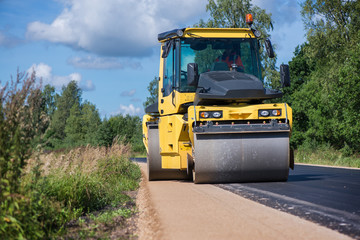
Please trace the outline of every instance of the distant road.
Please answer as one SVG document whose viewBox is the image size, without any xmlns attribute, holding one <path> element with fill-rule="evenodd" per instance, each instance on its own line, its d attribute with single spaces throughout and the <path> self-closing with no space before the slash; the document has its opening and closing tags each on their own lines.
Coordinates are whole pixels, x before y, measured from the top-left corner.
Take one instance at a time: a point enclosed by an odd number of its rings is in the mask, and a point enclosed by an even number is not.
<svg viewBox="0 0 360 240">
<path fill-rule="evenodd" d="M 290 171 L 288 182 L 247 183 L 225 184 L 220 184 L 214 185 L 221 188 L 273 208 L 292 214 L 330 228 L 357 239 L 360 239 L 360 170 L 302 165 L 296 165 L 294 171 Z M 145 158 L 135 160 L 142 162 L 146 162 Z"/>
</svg>

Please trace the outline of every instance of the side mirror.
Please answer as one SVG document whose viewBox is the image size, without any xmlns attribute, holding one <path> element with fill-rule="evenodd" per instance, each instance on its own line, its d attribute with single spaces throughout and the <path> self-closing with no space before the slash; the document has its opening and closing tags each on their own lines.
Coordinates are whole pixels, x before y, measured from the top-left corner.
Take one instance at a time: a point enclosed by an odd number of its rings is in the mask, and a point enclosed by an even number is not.
<svg viewBox="0 0 360 240">
<path fill-rule="evenodd" d="M 270 39 L 267 38 L 265 41 L 265 45 L 267 53 L 267 54 L 269 57 L 270 58 L 274 58 L 275 55 L 274 54 L 273 48 L 271 43 Z"/>
<path fill-rule="evenodd" d="M 187 64 L 187 84 L 190 86 L 197 86 L 198 84 L 199 77 L 198 70 L 198 64 L 196 63 L 191 63 Z"/>
<path fill-rule="evenodd" d="M 284 87 L 289 87 L 290 85 L 290 78 L 289 65 L 285 64 L 281 64 L 280 67 L 281 86 Z"/>
</svg>

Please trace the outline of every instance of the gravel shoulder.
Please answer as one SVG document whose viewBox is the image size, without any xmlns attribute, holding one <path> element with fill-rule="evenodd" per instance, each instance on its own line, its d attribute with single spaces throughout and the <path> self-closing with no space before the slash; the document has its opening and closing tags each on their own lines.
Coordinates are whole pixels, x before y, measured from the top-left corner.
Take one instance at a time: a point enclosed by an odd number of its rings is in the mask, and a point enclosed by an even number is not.
<svg viewBox="0 0 360 240">
<path fill-rule="evenodd" d="M 137 206 L 139 210 L 138 228 L 137 233 L 140 240 L 151 239 L 268 239 L 352 239 L 347 236 L 341 234 L 337 232 L 300 218 L 262 205 L 225 190 L 209 184 L 193 184 L 192 182 L 172 181 L 156 181 L 148 182 L 146 179 L 146 164 L 142 163 L 138 163 L 142 170 L 143 177 L 137 198 Z"/>
</svg>

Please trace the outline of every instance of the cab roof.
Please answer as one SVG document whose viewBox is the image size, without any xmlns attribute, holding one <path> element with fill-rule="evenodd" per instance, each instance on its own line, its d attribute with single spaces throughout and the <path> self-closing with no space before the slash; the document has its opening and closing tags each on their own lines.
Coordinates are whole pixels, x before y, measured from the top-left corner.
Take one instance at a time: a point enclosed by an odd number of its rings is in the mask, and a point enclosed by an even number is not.
<svg viewBox="0 0 360 240">
<path fill-rule="evenodd" d="M 183 28 L 179 29 L 175 29 L 165 32 L 158 34 L 158 41 L 163 42 L 173 38 L 187 37 L 189 38 L 193 37 L 194 38 L 255 38 L 254 29 L 248 28 Z"/>
</svg>

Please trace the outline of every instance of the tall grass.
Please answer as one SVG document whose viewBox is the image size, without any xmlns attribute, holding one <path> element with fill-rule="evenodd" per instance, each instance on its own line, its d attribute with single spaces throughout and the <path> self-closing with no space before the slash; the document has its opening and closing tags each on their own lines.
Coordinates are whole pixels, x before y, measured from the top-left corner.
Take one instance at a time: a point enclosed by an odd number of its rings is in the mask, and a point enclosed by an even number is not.
<svg viewBox="0 0 360 240">
<path fill-rule="evenodd" d="M 0 187 L 4 200 L 1 204 L 0 223 L 0 239 L 36 239 L 51 238 L 63 232 L 66 222 L 76 218 L 85 213 L 100 209 L 108 205 L 117 205 L 130 199 L 123 192 L 137 189 L 140 176 L 140 171 L 138 166 L 129 161 L 130 145 L 114 144 L 112 148 L 98 147 L 84 147 L 74 149 L 66 153 L 56 152 L 45 154 L 38 154 L 29 160 L 21 180 L 21 194 L 10 194 L 8 182 L 2 181 Z"/>
<path fill-rule="evenodd" d="M 336 166 L 353 167 L 360 168 L 360 155 L 356 154 L 349 154 L 348 152 L 336 150 L 329 145 L 324 144 L 322 145 L 313 146 L 307 145 L 303 145 L 298 148 L 295 152 L 295 162 L 300 163 L 316 164 L 323 165 Z"/>
</svg>

